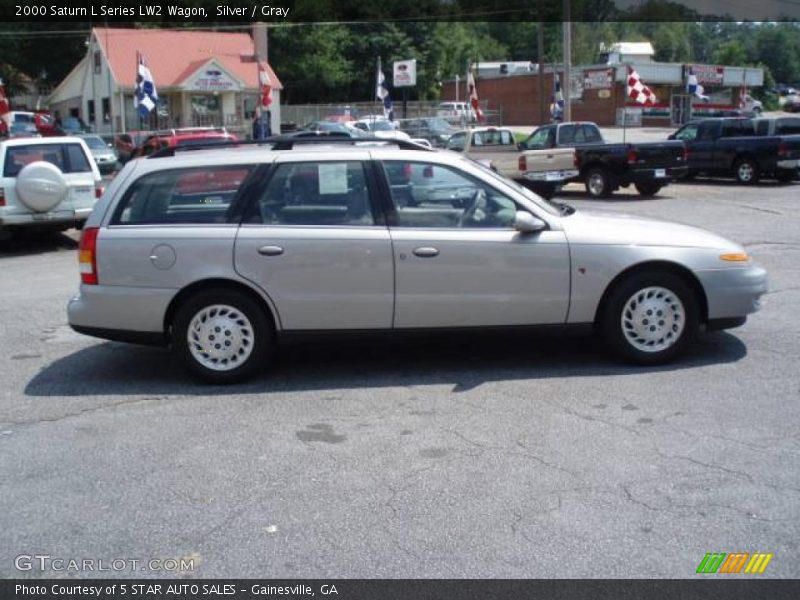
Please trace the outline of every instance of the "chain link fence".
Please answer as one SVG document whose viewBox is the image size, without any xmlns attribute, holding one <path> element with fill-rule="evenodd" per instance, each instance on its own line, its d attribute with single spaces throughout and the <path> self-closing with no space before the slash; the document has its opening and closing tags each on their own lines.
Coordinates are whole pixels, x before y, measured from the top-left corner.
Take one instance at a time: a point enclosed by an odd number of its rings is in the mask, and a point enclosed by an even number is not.
<svg viewBox="0 0 800 600">
<path fill-rule="evenodd" d="M 327 120 L 331 117 L 349 116 L 357 119 L 372 115 L 383 115 L 383 105 L 378 102 L 357 102 L 349 104 L 322 104 L 284 105 L 280 106 L 281 114 L 281 127 L 284 132 L 302 128 L 311 122 Z M 394 103 L 394 112 L 395 118 L 414 118 L 433 117 L 437 116 L 438 101 L 408 101 L 404 115 L 402 102 Z M 502 111 L 488 110 L 486 102 L 481 102 L 481 108 L 485 118 L 485 125 L 502 125 Z M 467 126 L 466 119 L 463 120 L 462 126 Z"/>
</svg>

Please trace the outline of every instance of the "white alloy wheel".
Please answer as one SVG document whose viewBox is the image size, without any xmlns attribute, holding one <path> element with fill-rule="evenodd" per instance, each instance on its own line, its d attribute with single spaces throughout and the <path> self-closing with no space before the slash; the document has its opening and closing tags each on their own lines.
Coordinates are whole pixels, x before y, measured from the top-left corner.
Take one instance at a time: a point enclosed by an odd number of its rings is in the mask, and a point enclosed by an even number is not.
<svg viewBox="0 0 800 600">
<path fill-rule="evenodd" d="M 644 288 L 636 292 L 625 302 L 621 315 L 621 326 L 626 341 L 639 351 L 651 353 L 660 352 L 674 345 L 680 338 L 686 323 L 686 310 L 678 295 L 663 287 L 653 286 Z"/>
<path fill-rule="evenodd" d="M 754 168 L 752 164 L 748 161 L 744 161 L 739 164 L 737 173 L 739 181 L 746 183 L 751 182 L 754 176 Z"/>
<path fill-rule="evenodd" d="M 245 363 L 253 351 L 255 343 L 254 328 L 244 312 L 232 306 L 223 304 L 213 304 L 200 309 L 192 318 L 187 329 L 187 344 L 191 355 L 200 365 L 214 371 L 230 371 Z"/>
</svg>

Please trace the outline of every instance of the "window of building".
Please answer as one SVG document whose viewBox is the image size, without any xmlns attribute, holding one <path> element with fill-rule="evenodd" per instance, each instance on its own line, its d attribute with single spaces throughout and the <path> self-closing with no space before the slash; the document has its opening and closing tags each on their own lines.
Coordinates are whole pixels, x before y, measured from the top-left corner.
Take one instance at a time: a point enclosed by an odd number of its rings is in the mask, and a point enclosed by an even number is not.
<svg viewBox="0 0 800 600">
<path fill-rule="evenodd" d="M 101 74 L 102 67 L 101 52 L 99 51 L 95 51 L 93 56 L 94 72 L 96 74 Z"/>
<path fill-rule="evenodd" d="M 107 97 L 102 99 L 102 117 L 104 123 L 110 123 L 111 119 L 110 108 L 110 99 Z"/>
<path fill-rule="evenodd" d="M 96 119 L 95 110 L 95 104 L 94 100 L 87 100 L 87 110 L 88 120 L 90 123 L 94 123 Z"/>
</svg>

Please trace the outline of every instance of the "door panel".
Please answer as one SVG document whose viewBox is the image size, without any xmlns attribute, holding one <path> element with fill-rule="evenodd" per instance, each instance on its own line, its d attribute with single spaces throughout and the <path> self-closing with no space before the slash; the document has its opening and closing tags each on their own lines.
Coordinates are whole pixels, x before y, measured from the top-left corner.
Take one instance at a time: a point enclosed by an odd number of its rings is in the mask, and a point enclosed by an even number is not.
<svg viewBox="0 0 800 600">
<path fill-rule="evenodd" d="M 532 324 L 553 324 L 565 322 L 568 307 L 570 270 L 568 247 L 562 231 L 546 231 L 536 234 L 522 234 L 512 229 L 450 229 L 394 228 L 390 229 L 395 251 L 396 277 L 396 302 L 394 324 L 395 328 L 494 326 Z M 438 250 L 434 256 L 418 256 L 413 252 L 421 248 Z"/>
<path fill-rule="evenodd" d="M 369 189 L 367 175 L 362 161 L 322 161 L 316 158 L 307 162 L 285 162 L 277 166 L 239 230 L 234 251 L 235 267 L 238 273 L 260 286 L 273 299 L 284 330 L 381 329 L 391 328 L 394 290 L 394 270 L 391 243 L 387 227 L 376 225 L 374 195 Z"/>
</svg>

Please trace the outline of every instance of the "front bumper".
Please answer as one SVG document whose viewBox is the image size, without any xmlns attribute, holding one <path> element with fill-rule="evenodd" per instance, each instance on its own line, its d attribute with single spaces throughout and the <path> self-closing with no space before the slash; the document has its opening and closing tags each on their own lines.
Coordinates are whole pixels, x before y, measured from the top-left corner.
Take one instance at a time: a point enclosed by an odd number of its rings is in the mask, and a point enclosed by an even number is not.
<svg viewBox="0 0 800 600">
<path fill-rule="evenodd" d="M 723 268 L 697 271 L 696 273 L 705 291 L 708 303 L 708 317 L 709 321 L 742 317 L 759 310 L 762 305 L 761 298 L 768 290 L 768 279 L 766 270 L 758 265 L 750 264 L 742 267 Z"/>
</svg>

